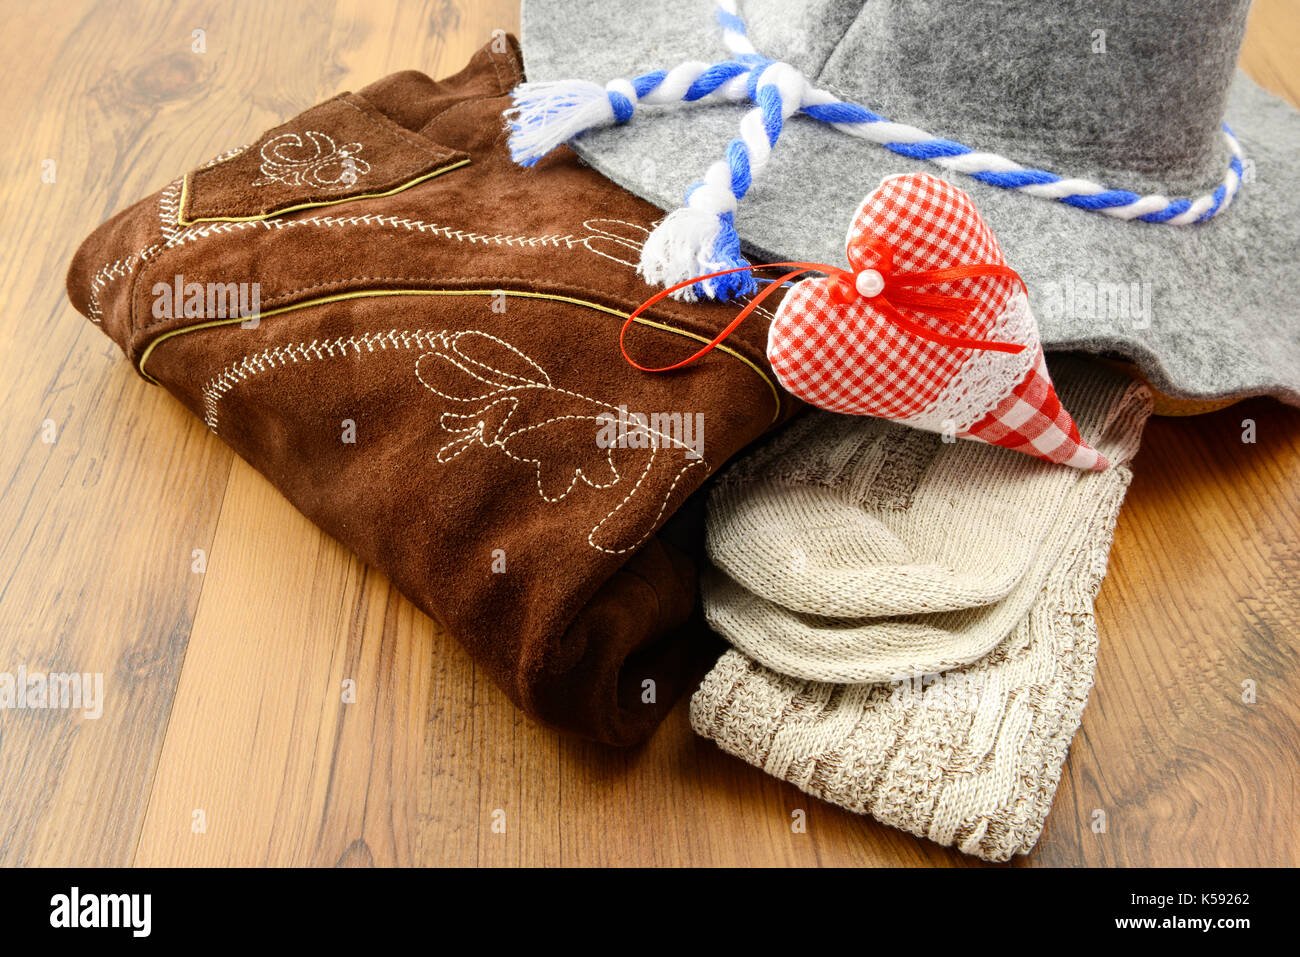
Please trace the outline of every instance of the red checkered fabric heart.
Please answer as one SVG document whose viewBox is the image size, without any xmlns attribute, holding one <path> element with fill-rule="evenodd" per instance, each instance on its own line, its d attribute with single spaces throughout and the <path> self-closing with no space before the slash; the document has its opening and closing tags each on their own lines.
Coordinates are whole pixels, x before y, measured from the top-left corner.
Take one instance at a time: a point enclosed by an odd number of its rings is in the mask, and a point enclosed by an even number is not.
<svg viewBox="0 0 1300 957">
<path fill-rule="evenodd" d="M 769 330 L 768 357 L 784 388 L 811 404 L 840 413 L 874 415 L 921 428 L 997 445 L 1077 468 L 1099 470 L 1108 467 L 1107 460 L 1086 443 L 1058 398 L 1045 365 L 1037 329 L 1023 287 L 1014 275 L 975 275 L 896 293 L 907 274 L 975 265 L 1006 267 L 997 241 L 964 191 L 923 172 L 888 177 L 860 206 L 847 233 L 847 255 L 858 286 L 849 291 L 838 277 L 802 280 L 788 292 Z M 932 341 L 905 328 L 908 321 L 938 336 L 1021 345 L 1021 352 L 996 351 Z M 906 292 L 973 300 L 969 318 L 960 322 Z"/>
</svg>

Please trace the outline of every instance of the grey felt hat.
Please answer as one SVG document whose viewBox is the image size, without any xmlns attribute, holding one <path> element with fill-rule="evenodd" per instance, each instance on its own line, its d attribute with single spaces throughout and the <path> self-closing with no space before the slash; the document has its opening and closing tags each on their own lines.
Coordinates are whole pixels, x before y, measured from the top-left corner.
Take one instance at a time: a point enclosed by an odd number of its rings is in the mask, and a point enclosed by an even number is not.
<svg viewBox="0 0 1300 957">
<path fill-rule="evenodd" d="M 761 57 L 790 64 L 816 88 L 895 123 L 916 126 L 973 155 L 995 154 L 1049 178 L 1105 184 L 1110 196 L 1216 197 L 1211 217 L 1187 226 L 1169 223 L 1189 205 L 1181 200 L 1141 219 L 1085 208 L 980 179 L 839 131 L 804 111 L 788 117 L 765 166 L 733 213 L 735 229 L 753 261 L 802 260 L 843 264 L 844 232 L 859 202 L 888 175 L 920 169 L 943 175 L 971 196 L 1026 286 L 1047 349 L 1080 349 L 1134 361 L 1157 388 L 1175 398 L 1205 400 L 1267 394 L 1300 406 L 1300 114 L 1235 70 L 1249 0 L 1148 0 L 1012 0 L 956 4 L 946 0 L 740 0 L 734 21 L 708 0 L 624 3 L 607 0 L 524 0 L 522 38 L 528 81 L 633 78 L 687 61 L 719 63 L 736 58 L 723 36 L 739 30 Z M 671 211 L 725 150 L 754 104 L 710 96 L 679 108 L 641 104 L 631 121 L 583 133 L 570 143 L 586 162 L 631 191 Z"/>
</svg>

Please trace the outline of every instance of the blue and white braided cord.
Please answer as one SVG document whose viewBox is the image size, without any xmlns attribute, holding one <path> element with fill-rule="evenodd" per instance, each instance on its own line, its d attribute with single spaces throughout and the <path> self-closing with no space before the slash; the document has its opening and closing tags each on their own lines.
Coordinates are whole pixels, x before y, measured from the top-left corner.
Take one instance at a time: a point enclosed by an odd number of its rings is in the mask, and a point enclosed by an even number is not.
<svg viewBox="0 0 1300 957">
<path fill-rule="evenodd" d="M 982 152 L 904 124 L 893 123 L 856 104 L 844 102 L 808 83 L 802 94 L 799 110 L 848 134 L 871 140 L 901 155 L 926 160 L 994 185 L 1065 203 L 1121 219 L 1185 226 L 1212 218 L 1229 205 L 1241 184 L 1244 156 L 1237 139 L 1225 122 L 1221 126 L 1232 157 L 1222 183 L 1212 192 L 1193 199 L 1172 199 L 1159 195 L 1144 196 L 1125 190 L 1113 190 L 1085 179 L 1065 179 L 1048 171 L 1029 169 L 997 154 Z M 738 58 L 755 54 L 734 0 L 719 0 L 717 17 L 728 49 Z"/>
<path fill-rule="evenodd" d="M 728 144 L 724 159 L 713 164 L 702 179 L 688 190 L 684 206 L 667 217 L 650 235 L 643 250 L 640 270 L 648 282 L 672 285 L 702 274 L 745 265 L 733 221 L 737 204 L 766 165 L 788 118 L 798 111 L 850 135 L 870 140 L 896 153 L 969 175 L 983 182 L 1122 219 L 1181 226 L 1208 220 L 1229 206 L 1240 186 L 1244 154 L 1227 124 L 1222 127 L 1232 156 L 1223 182 L 1212 192 L 1192 199 L 1139 194 L 1023 166 L 997 154 L 981 152 L 905 124 L 896 123 L 817 88 L 795 67 L 761 57 L 751 44 L 733 0 L 720 0 L 717 17 L 733 60 L 712 64 L 695 61 L 598 86 L 581 80 L 522 84 L 514 93 L 514 107 L 509 111 L 512 157 L 530 167 L 553 148 L 589 128 L 627 122 L 640 105 L 681 106 L 702 101 L 753 102 L 756 106 L 741 119 L 739 136 Z M 754 293 L 757 284 L 748 272 L 701 282 L 683 291 L 682 298 L 706 297 L 724 299 Z"/>
</svg>

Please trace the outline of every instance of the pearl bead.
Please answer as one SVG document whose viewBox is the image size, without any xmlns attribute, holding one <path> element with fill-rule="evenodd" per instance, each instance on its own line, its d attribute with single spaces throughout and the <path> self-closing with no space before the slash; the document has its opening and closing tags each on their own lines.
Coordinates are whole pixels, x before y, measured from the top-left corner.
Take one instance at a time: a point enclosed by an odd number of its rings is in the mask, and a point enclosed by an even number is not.
<svg viewBox="0 0 1300 957">
<path fill-rule="evenodd" d="M 884 279 L 878 271 L 873 269 L 865 269 L 857 274 L 855 281 L 856 288 L 860 295 L 867 298 L 872 298 L 879 295 L 884 289 Z"/>
</svg>

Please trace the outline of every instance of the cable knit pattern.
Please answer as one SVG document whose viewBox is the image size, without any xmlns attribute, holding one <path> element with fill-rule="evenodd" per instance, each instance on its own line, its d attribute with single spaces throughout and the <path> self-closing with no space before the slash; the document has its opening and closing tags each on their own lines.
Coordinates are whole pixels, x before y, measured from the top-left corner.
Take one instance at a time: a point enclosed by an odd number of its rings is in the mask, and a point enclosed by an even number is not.
<svg viewBox="0 0 1300 957">
<path fill-rule="evenodd" d="M 714 601 L 706 589 L 705 606 L 714 624 L 761 661 L 785 673 L 826 681 L 874 681 L 905 674 L 942 670 L 986 654 L 1032 604 L 1038 584 L 1025 576 L 1036 561 L 1045 576 L 1070 527 L 1062 506 L 1084 475 L 991 446 L 951 442 L 878 419 L 810 412 L 774 440 L 727 469 L 710 496 L 706 543 L 710 558 L 733 584 L 727 601 Z M 1072 357 L 1053 359 L 1053 374 L 1085 437 L 1112 462 L 1128 461 L 1150 405 L 1145 391 L 1120 374 Z M 872 619 L 870 635 L 844 619 Z M 740 617 L 756 621 L 755 628 L 741 631 Z"/>
<path fill-rule="evenodd" d="M 1094 482 L 1109 486 L 1103 505 L 1055 571 L 1030 613 L 995 651 L 977 662 L 932 678 L 883 684 L 849 685 L 804 681 L 775 673 L 735 649 L 725 652 L 691 700 L 691 722 L 698 734 L 715 740 L 721 748 L 815 796 L 881 822 L 995 862 L 1033 849 L 1049 812 L 1069 744 L 1080 723 L 1093 678 L 1097 643 L 1092 603 L 1104 575 L 1113 524 L 1131 472 L 1121 467 L 1098 475 Z"/>
<path fill-rule="evenodd" d="M 737 648 L 725 653 L 691 701 L 691 721 L 697 733 L 715 740 L 721 748 L 816 796 L 893 826 L 989 860 L 1002 861 L 1033 848 L 1048 814 L 1069 743 L 1080 722 L 1095 668 L 1096 638 L 1093 603 L 1104 576 L 1114 524 L 1132 473 L 1128 467 L 1150 409 L 1149 392 L 1092 368 L 1086 378 L 1109 389 L 1106 453 L 1116 467 L 1100 473 L 1080 473 L 1053 516 L 1052 529 L 1016 589 L 1028 589 L 1030 600 L 983 656 L 952 668 L 891 681 L 849 683 L 811 680 L 778 672 Z M 759 636 L 770 627 L 773 602 L 751 595 L 716 571 L 703 585 L 711 621 L 735 643 L 728 616 Z M 824 619 L 819 624 L 863 637 L 880 628 L 896 633 L 898 654 L 905 660 L 910 655 L 897 619 Z M 966 611 L 951 615 L 914 615 L 907 620 L 960 638 Z M 927 469 L 913 495 L 925 495 L 934 473 Z M 730 480 L 733 485 L 754 467 L 743 460 Z M 814 473 L 825 475 L 825 455 L 812 457 Z M 981 448 L 963 443 L 953 448 L 969 456 Z M 781 446 L 775 442 L 756 454 L 759 460 Z M 1074 381 L 1076 370 L 1065 371 L 1060 380 Z M 886 489 L 878 471 L 873 482 Z M 947 616 L 945 629 L 933 622 Z"/>
</svg>

